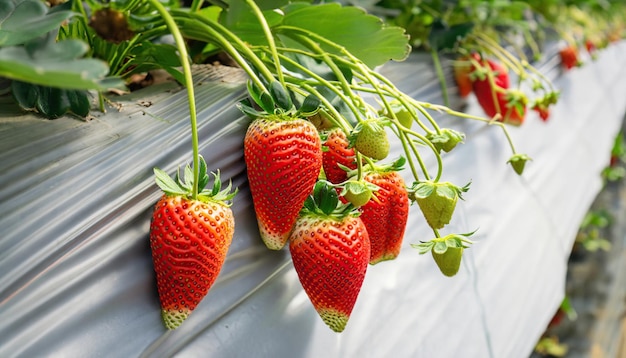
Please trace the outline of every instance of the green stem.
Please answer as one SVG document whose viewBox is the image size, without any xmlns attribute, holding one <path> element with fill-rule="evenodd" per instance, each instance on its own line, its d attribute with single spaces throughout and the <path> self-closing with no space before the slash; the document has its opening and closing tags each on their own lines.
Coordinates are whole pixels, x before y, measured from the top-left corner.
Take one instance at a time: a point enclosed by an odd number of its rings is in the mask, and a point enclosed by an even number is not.
<svg viewBox="0 0 626 358">
<path fill-rule="evenodd" d="M 253 0 L 246 0 L 247 5 L 250 7 L 257 18 L 261 26 L 268 44 L 269 49 L 272 56 L 273 60 L 275 66 L 276 74 L 280 83 L 284 86 L 285 84 L 276 46 L 273 35 L 265 17 L 260 9 L 257 5 Z"/>
<path fill-rule="evenodd" d="M 440 83 L 444 104 L 445 106 L 450 107 L 450 105 L 445 77 L 443 71 L 439 57 L 438 53 L 434 47 L 431 51 L 431 55 L 436 72 L 438 78 Z"/>
<path fill-rule="evenodd" d="M 230 55 L 233 59 L 248 75 L 255 85 L 264 91 L 269 93 L 264 84 L 256 74 L 246 59 L 251 62 L 252 66 L 269 82 L 274 81 L 274 76 L 264 64 L 248 47 L 243 41 L 219 24 L 201 16 L 173 9 L 172 14 L 177 21 L 183 24 L 182 28 L 187 37 L 202 41 L 219 44 L 220 48 Z"/>
<path fill-rule="evenodd" d="M 185 86 L 187 90 L 189 110 L 190 114 L 190 122 L 192 138 L 193 162 L 193 180 L 192 199 L 197 200 L 198 195 L 199 173 L 199 149 L 197 123 L 195 99 L 194 89 L 189 58 L 184 39 L 180 31 L 173 18 L 164 6 L 157 0 L 148 0 L 155 9 L 159 12 L 174 38 L 179 54 L 185 80 Z"/>
</svg>

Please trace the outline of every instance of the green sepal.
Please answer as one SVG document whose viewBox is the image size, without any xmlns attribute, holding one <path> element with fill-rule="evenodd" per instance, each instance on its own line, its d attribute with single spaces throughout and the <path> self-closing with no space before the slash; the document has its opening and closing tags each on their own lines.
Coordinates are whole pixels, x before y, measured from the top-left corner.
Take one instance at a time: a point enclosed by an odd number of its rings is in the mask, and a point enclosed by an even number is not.
<svg viewBox="0 0 626 358">
<path fill-rule="evenodd" d="M 252 99 L 261 109 L 267 113 L 273 113 L 275 105 L 271 95 L 266 91 L 262 90 L 256 86 L 251 81 L 247 81 L 247 86 L 248 92 Z"/>
<path fill-rule="evenodd" d="M 233 199 L 238 192 L 237 188 L 232 192 L 232 182 L 229 182 L 228 186 L 222 190 L 222 184 L 220 180 L 220 172 L 212 173 L 214 180 L 213 186 L 209 189 L 206 188 L 210 179 L 207 173 L 207 166 L 204 159 L 201 155 L 199 158 L 199 170 L 198 195 L 196 199 L 205 202 L 211 201 L 220 202 L 226 205 L 230 205 L 229 201 Z M 183 196 L 187 198 L 192 198 L 194 181 L 192 168 L 188 163 L 184 169 L 183 178 L 180 177 L 178 169 L 175 175 L 175 179 L 173 179 L 164 171 L 158 168 L 154 168 L 155 180 L 156 183 L 166 195 L 179 196 Z"/>
<path fill-rule="evenodd" d="M 337 192 L 333 184 L 325 180 L 318 180 L 315 185 L 312 192 L 307 199 L 301 212 L 301 215 L 311 214 L 316 215 L 320 215 L 326 217 L 342 218 L 351 215 L 358 215 L 359 213 L 351 203 L 344 204 L 339 200 Z"/>
</svg>

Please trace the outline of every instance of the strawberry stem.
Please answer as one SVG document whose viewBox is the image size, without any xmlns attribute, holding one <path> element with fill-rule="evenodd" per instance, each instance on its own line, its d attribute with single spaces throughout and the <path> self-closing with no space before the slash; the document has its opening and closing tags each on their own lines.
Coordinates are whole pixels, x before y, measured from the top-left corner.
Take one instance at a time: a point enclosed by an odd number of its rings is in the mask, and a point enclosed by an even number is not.
<svg viewBox="0 0 626 358">
<path fill-rule="evenodd" d="M 187 91 L 190 116 L 190 121 L 192 138 L 193 162 L 193 178 L 192 199 L 197 200 L 198 195 L 199 173 L 199 151 L 196 110 L 194 89 L 189 58 L 185 43 L 180 31 L 173 18 L 164 6 L 157 0 L 148 0 L 153 7 L 157 10 L 162 17 L 171 33 L 174 38 L 179 54 L 185 80 L 185 86 Z"/>
<path fill-rule="evenodd" d="M 282 72 L 277 50 L 273 35 L 265 17 L 260 9 L 257 5 L 253 0 L 246 0 L 247 5 L 251 8 L 255 16 L 258 20 L 262 28 L 265 37 L 268 42 L 269 51 L 271 53 L 277 76 L 280 83 L 285 87 L 285 82 L 284 77 Z"/>
</svg>

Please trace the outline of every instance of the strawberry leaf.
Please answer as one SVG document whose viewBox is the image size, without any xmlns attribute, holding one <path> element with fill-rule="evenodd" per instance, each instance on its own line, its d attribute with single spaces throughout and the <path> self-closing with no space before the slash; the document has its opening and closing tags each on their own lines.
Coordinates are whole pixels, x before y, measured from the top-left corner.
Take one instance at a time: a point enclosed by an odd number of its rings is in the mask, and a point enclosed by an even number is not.
<svg viewBox="0 0 626 358">
<path fill-rule="evenodd" d="M 57 118 L 69 112 L 85 118 L 89 114 L 90 106 L 90 102 L 87 91 L 57 88 L 32 84 L 19 81 L 12 81 L 11 86 L 11 91 L 16 101 L 23 109 L 30 110 L 35 110 L 47 118 Z"/>
<path fill-rule="evenodd" d="M 293 103 L 289 94 L 285 88 L 277 81 L 273 81 L 269 86 L 269 90 L 273 100 L 274 104 L 280 109 L 286 112 L 293 109 Z M 272 113 L 271 111 L 267 113 Z"/>
<path fill-rule="evenodd" d="M 47 6 L 42 1 L 36 0 L 14 0 L 0 2 L 0 46 L 11 46 L 20 45 L 39 37 L 49 32 L 59 28 L 62 23 L 74 14 L 70 11 L 57 11 L 49 10 Z"/>
</svg>

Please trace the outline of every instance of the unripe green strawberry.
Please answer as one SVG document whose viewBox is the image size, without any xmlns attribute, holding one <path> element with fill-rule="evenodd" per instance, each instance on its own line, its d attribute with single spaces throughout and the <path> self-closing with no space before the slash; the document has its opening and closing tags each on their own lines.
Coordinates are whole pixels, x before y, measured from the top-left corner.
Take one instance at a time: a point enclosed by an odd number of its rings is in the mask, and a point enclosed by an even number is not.
<svg viewBox="0 0 626 358">
<path fill-rule="evenodd" d="M 532 160 L 528 155 L 524 154 L 515 154 L 507 161 L 513 168 L 518 175 L 522 175 L 523 172 L 527 161 Z"/>
<path fill-rule="evenodd" d="M 355 207 L 360 207 L 368 203 L 372 196 L 374 191 L 375 191 L 379 188 L 375 185 L 370 183 L 364 180 L 360 181 L 354 180 L 350 180 L 343 184 L 343 189 L 341 190 L 340 195 L 341 196 Z"/>
<path fill-rule="evenodd" d="M 451 277 L 457 274 L 459 270 L 464 249 L 468 247 L 468 245 L 473 243 L 466 238 L 470 236 L 474 233 L 470 233 L 466 234 L 451 234 L 441 238 L 433 239 L 427 242 L 423 242 L 419 244 L 412 244 L 413 247 L 418 249 L 420 254 L 424 254 L 430 251 L 435 262 L 442 273 L 446 276 Z"/>
<path fill-rule="evenodd" d="M 326 182 L 321 181 L 316 184 L 314 192 L 307 200 L 290 236 L 289 246 L 293 264 L 303 288 L 323 321 L 335 332 L 341 332 L 345 329 L 364 280 L 370 254 L 370 243 L 367 231 L 357 212 L 349 205 L 340 204 L 335 189 Z"/>
<path fill-rule="evenodd" d="M 388 104 L 391 110 L 397 119 L 400 124 L 405 128 L 410 129 L 414 121 L 413 115 L 411 113 L 401 102 L 397 100 L 393 100 Z M 378 112 L 380 115 L 390 119 L 394 116 L 384 108 Z"/>
<path fill-rule="evenodd" d="M 215 174 L 214 187 L 210 190 L 203 189 L 209 180 L 206 174 L 206 165 L 201 158 L 197 199 L 192 198 L 193 173 L 189 167 L 185 171 L 185 181 L 175 181 L 162 171 L 155 168 L 156 182 L 165 193 L 155 207 L 150 227 L 150 243 L 159 296 L 161 304 L 163 321 L 168 329 L 175 329 L 184 321 L 206 295 L 218 276 L 223 264 L 234 234 L 234 217 L 227 201 L 232 199 L 236 193 L 230 193 L 230 185 L 222 191 L 219 174 Z"/>
<path fill-rule="evenodd" d="M 441 182 L 425 181 L 415 183 L 409 194 L 410 199 L 417 202 L 426 220 L 431 228 L 436 229 L 440 229 L 450 222 L 459 197 L 462 199 L 462 193 L 469 189 L 469 183 L 464 187 L 458 187 L 449 182 Z"/>
<path fill-rule="evenodd" d="M 445 128 L 439 133 L 431 132 L 426 135 L 426 138 L 429 139 L 435 148 L 440 151 L 449 152 L 457 146 L 457 144 L 462 143 L 464 139 L 464 134 L 454 130 Z"/>
<path fill-rule="evenodd" d="M 459 270 L 461 262 L 463 251 L 463 247 L 446 247 L 446 250 L 440 253 L 433 249 L 431 252 L 434 260 L 442 273 L 446 276 L 451 277 L 457 274 Z"/>
<path fill-rule="evenodd" d="M 353 135 L 354 141 L 354 147 L 357 151 L 366 156 L 376 160 L 381 160 L 386 158 L 389 154 L 390 146 L 386 132 L 384 128 L 381 124 L 385 122 L 378 120 L 370 120 L 359 123 L 355 128 L 355 131 Z"/>
</svg>

